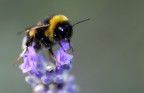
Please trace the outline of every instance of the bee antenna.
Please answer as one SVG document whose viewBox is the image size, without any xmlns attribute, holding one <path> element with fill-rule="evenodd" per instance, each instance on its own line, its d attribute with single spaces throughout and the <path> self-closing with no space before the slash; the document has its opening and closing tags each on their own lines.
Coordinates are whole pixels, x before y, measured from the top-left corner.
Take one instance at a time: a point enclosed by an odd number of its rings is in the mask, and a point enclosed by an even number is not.
<svg viewBox="0 0 144 93">
<path fill-rule="evenodd" d="M 73 27 L 78 24 L 89 20 L 91 19 L 89 18 L 87 19 L 86 19 L 79 21 L 72 25 L 72 27 Z"/>
</svg>

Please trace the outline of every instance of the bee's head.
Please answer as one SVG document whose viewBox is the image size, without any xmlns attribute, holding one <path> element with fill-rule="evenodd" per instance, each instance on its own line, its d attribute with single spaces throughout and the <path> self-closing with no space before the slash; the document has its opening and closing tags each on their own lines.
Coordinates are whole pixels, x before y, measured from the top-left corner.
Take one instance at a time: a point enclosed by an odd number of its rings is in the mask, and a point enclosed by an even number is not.
<svg viewBox="0 0 144 93">
<path fill-rule="evenodd" d="M 73 31 L 72 26 L 69 22 L 65 21 L 63 22 L 61 22 L 57 24 L 54 30 L 54 37 L 57 41 L 62 40 L 70 40 L 72 36 L 72 31 L 73 33 L 72 29 Z"/>
</svg>

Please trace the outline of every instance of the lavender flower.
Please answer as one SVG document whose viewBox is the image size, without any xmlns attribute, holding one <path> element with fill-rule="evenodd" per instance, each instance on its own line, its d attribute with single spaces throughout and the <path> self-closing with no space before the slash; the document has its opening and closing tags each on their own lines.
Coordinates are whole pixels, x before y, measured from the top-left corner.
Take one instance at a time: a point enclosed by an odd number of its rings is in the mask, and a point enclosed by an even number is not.
<svg viewBox="0 0 144 93">
<path fill-rule="evenodd" d="M 23 56 L 24 61 L 19 67 L 23 72 L 24 73 L 31 72 L 29 71 L 34 72 L 38 71 L 37 70 L 36 67 L 38 63 L 38 56 L 33 47 L 35 45 L 28 47 L 28 51 L 26 51 L 26 52 Z"/>
<path fill-rule="evenodd" d="M 71 55 L 65 52 L 63 52 L 65 51 L 61 48 L 57 51 L 56 56 L 58 62 L 58 66 L 61 66 L 70 64 L 73 57 L 73 55 Z"/>
<path fill-rule="evenodd" d="M 26 76 L 25 79 L 28 84 L 32 86 L 33 92 L 34 93 L 76 93 L 77 91 L 77 86 L 75 83 L 75 81 L 74 76 L 69 75 L 69 73 L 72 68 L 72 63 L 73 55 L 67 53 L 67 52 L 70 48 L 68 43 L 65 41 L 61 41 L 62 47 L 61 47 L 56 51 L 55 55 L 58 62 L 58 66 L 56 66 L 50 62 L 47 61 L 45 55 L 41 53 L 36 52 L 34 48 L 34 43 L 33 45 L 28 47 L 28 49 L 23 56 L 24 61 L 19 67 Z"/>
</svg>

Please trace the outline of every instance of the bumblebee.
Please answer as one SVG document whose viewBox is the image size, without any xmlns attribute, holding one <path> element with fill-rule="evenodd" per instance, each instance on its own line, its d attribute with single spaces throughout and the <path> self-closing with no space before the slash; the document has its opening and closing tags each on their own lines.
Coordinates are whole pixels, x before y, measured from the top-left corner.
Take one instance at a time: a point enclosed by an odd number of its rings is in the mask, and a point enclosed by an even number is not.
<svg viewBox="0 0 144 93">
<path fill-rule="evenodd" d="M 55 44 L 58 44 L 63 48 L 60 42 L 62 40 L 67 41 L 69 43 L 71 50 L 72 48 L 70 43 L 73 32 L 73 26 L 84 21 L 86 21 L 86 20 L 80 21 L 76 23 L 73 25 L 71 25 L 68 19 L 65 15 L 59 14 L 58 15 L 54 15 L 46 18 L 42 21 L 38 23 L 34 26 L 30 27 L 25 30 L 26 33 L 27 31 L 27 40 L 25 46 L 26 44 L 26 49 L 24 49 L 24 50 L 20 55 L 17 61 L 20 59 L 27 50 L 28 47 L 31 46 L 32 43 L 35 42 L 35 49 L 39 50 L 44 47 L 44 48 L 48 48 L 49 53 L 52 55 L 56 62 L 56 66 L 57 66 L 57 62 L 58 63 L 52 49 Z M 88 20 L 90 19 L 86 19 Z"/>
</svg>

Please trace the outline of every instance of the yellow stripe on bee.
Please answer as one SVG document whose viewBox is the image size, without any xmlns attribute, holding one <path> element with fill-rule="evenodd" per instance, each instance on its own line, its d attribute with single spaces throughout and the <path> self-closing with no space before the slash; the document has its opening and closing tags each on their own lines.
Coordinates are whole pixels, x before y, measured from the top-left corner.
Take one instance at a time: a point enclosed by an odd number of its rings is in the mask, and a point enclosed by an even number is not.
<svg viewBox="0 0 144 93">
<path fill-rule="evenodd" d="M 35 29 L 31 29 L 29 32 L 29 36 L 34 36 L 36 34 L 36 30 Z"/>
<path fill-rule="evenodd" d="M 54 33 L 54 30 L 56 26 L 59 22 L 68 21 L 68 18 L 66 16 L 62 15 L 57 15 L 53 16 L 50 20 L 49 24 L 50 24 L 48 29 L 49 30 L 45 31 L 45 35 L 48 37 L 53 37 Z"/>
</svg>

